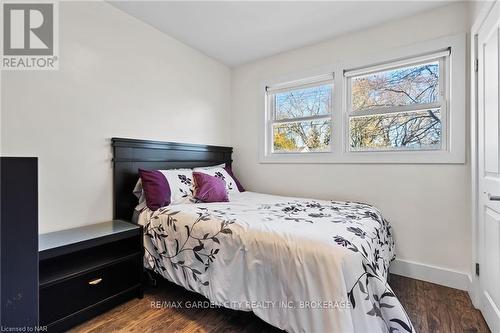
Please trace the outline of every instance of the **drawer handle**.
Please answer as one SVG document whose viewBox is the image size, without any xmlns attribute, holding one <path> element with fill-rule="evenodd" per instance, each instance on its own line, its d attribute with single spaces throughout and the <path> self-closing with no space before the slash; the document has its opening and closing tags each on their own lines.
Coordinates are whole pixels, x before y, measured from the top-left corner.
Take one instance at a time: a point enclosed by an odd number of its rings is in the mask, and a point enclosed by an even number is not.
<svg viewBox="0 0 500 333">
<path fill-rule="evenodd" d="M 93 280 L 92 280 L 87 283 L 90 285 L 96 285 L 100 283 L 101 281 L 102 283 L 102 278 L 98 278 Z"/>
<path fill-rule="evenodd" d="M 492 201 L 500 201 L 500 196 L 490 195 L 492 194 L 488 193 L 488 199 Z"/>
</svg>

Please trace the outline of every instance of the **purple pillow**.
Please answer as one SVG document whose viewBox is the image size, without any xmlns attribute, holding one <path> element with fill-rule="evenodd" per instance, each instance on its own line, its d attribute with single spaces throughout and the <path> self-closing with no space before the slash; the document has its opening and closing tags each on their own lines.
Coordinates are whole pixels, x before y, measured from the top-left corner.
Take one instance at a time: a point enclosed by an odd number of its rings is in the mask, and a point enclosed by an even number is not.
<svg viewBox="0 0 500 333">
<path fill-rule="evenodd" d="M 166 178 L 160 171 L 152 170 L 147 170 L 139 169 L 139 175 L 141 179 L 144 193 L 146 201 L 147 207 L 153 211 L 170 204 L 171 193 L 169 185 Z"/>
<path fill-rule="evenodd" d="M 224 168 L 228 174 L 232 177 L 237 187 L 240 192 L 244 192 L 245 190 L 238 180 L 234 175 L 232 172 L 232 171 L 231 167 L 225 166 Z"/>
<path fill-rule="evenodd" d="M 199 200 L 205 202 L 227 202 L 229 201 L 225 183 L 222 179 L 204 173 L 198 172 L 193 172 L 193 176 L 195 184 L 195 193 L 194 197 Z"/>
</svg>

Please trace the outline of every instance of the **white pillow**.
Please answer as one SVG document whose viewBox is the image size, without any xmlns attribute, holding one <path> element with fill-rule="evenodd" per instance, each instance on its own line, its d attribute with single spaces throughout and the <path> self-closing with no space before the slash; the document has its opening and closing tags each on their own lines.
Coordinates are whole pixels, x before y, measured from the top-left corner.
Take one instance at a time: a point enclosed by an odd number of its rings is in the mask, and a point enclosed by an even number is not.
<svg viewBox="0 0 500 333">
<path fill-rule="evenodd" d="M 166 178 L 170 188 L 171 195 L 170 204 L 181 204 L 195 202 L 194 195 L 194 190 L 193 169 L 171 169 L 169 170 L 159 170 Z"/>
<path fill-rule="evenodd" d="M 231 195 L 231 193 L 240 193 L 236 184 L 234 180 L 227 172 L 223 167 L 217 166 L 215 167 L 210 167 L 194 168 L 193 171 L 203 173 L 220 178 L 225 181 L 227 190 L 229 195 Z"/>
</svg>

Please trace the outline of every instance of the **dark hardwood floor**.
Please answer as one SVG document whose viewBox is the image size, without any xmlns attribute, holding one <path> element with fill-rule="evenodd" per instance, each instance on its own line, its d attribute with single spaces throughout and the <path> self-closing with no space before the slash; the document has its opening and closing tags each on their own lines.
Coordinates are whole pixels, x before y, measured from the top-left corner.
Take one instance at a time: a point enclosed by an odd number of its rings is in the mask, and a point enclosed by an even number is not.
<svg viewBox="0 0 500 333">
<path fill-rule="evenodd" d="M 267 324 L 251 313 L 231 310 L 222 308 L 203 309 L 166 307 L 164 302 L 187 301 L 205 301 L 204 297 L 187 291 L 173 284 L 163 281 L 159 286 L 146 288 L 144 299 L 134 299 L 107 312 L 75 328 L 70 332 L 170 332 L 282 332 Z M 480 312 L 473 307 L 469 297 L 466 292 L 400 276 L 392 275 L 390 284 L 410 316 L 417 332 L 472 332 L 490 332 Z"/>
<path fill-rule="evenodd" d="M 417 332 L 441 332 L 445 333 L 450 332 L 490 332 L 490 331 L 480 311 L 474 308 L 467 292 L 401 276 L 391 275 L 390 285 L 410 317 Z"/>
</svg>

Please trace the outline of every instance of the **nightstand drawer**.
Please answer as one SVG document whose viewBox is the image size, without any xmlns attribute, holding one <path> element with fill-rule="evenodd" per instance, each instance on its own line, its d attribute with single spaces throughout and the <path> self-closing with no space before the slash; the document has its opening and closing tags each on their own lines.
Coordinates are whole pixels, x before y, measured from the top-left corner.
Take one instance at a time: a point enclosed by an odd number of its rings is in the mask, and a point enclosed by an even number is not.
<svg viewBox="0 0 500 333">
<path fill-rule="evenodd" d="M 142 260 L 142 256 L 137 256 L 126 260 L 112 264 L 103 268 L 91 271 L 40 289 L 40 325 L 46 325 L 52 323 L 87 307 L 95 304 L 128 289 L 141 284 L 141 279 L 140 272 L 137 268 Z"/>
</svg>

